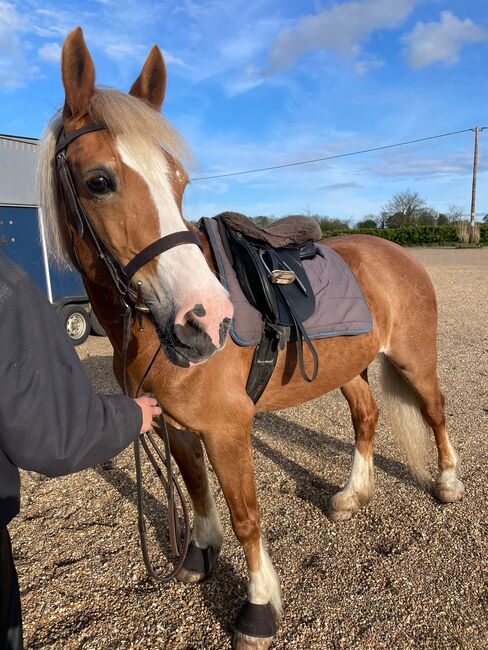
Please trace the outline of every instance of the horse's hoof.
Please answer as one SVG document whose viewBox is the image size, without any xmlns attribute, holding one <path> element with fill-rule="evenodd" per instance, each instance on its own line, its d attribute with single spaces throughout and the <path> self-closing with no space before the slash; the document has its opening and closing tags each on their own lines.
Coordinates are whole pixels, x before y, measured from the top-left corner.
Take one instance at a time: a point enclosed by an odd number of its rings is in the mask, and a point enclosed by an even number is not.
<svg viewBox="0 0 488 650">
<path fill-rule="evenodd" d="M 260 637 L 253 637 L 249 635 L 246 635 L 236 630 L 234 634 L 233 642 L 232 646 L 233 650 L 268 650 L 273 643 L 274 637 L 268 637 L 264 638 Z"/>
<path fill-rule="evenodd" d="M 353 494 L 342 491 L 331 497 L 329 501 L 328 514 L 329 518 L 335 522 L 346 521 L 352 518 L 359 510 L 359 503 Z"/>
<path fill-rule="evenodd" d="M 274 637 L 276 633 L 276 627 L 275 618 L 270 604 L 261 605 L 246 601 L 240 612 L 236 622 L 236 627 L 233 640 L 233 650 L 267 650 L 273 642 Z"/>
<path fill-rule="evenodd" d="M 176 577 L 179 581 L 187 583 L 198 583 L 208 578 L 215 566 L 218 555 L 211 547 L 204 549 L 197 547 L 192 540 L 189 545 L 187 554 L 183 565 Z"/>
<path fill-rule="evenodd" d="M 464 485 L 453 473 L 441 472 L 437 478 L 434 485 L 434 493 L 437 499 L 442 503 L 452 503 L 461 500 L 464 494 Z"/>
</svg>

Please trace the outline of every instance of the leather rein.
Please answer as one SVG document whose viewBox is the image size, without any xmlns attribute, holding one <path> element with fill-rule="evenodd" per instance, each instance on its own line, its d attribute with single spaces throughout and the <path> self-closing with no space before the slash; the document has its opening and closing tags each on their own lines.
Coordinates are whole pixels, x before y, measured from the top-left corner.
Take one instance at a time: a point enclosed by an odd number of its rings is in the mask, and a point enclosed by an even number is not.
<svg viewBox="0 0 488 650">
<path fill-rule="evenodd" d="M 144 564 L 151 578 L 161 582 L 167 582 L 177 575 L 184 563 L 188 549 L 190 533 L 189 515 L 181 489 L 173 473 L 168 432 L 163 412 L 161 432 L 164 446 L 163 452 L 157 443 L 152 431 L 139 435 L 134 445 L 137 490 L 138 524 Z M 123 378 L 123 388 L 126 395 L 136 398 L 161 349 L 158 347 L 141 380 L 134 395 L 129 394 L 127 378 L 127 357 L 136 313 L 138 318 L 139 332 L 143 331 L 143 314 L 149 315 L 151 310 L 143 303 L 141 288 L 143 282 L 138 281 L 136 290 L 130 285 L 134 274 L 155 257 L 177 246 L 185 244 L 194 244 L 202 248 L 198 236 L 188 231 L 181 231 L 169 234 L 155 241 L 138 253 L 125 266 L 113 255 L 108 246 L 93 227 L 79 200 L 66 155 L 66 150 L 69 144 L 84 134 L 107 129 L 105 124 L 90 124 L 66 135 L 61 131 L 55 150 L 56 167 L 64 198 L 79 236 L 83 238 L 88 233 L 98 256 L 105 266 L 124 307 L 122 354 Z M 178 559 L 172 571 L 166 575 L 160 576 L 154 568 L 149 557 L 144 516 L 143 479 L 141 456 L 141 445 L 163 487 L 168 501 L 168 526 L 170 543 L 173 553 Z M 81 268 L 74 242 L 72 230 L 73 226 L 67 218 L 67 228 L 70 236 L 74 256 L 80 273 Z M 180 501 L 183 519 L 183 531 L 180 530 L 175 493 Z M 165 477 L 159 462 L 167 470 Z"/>
</svg>

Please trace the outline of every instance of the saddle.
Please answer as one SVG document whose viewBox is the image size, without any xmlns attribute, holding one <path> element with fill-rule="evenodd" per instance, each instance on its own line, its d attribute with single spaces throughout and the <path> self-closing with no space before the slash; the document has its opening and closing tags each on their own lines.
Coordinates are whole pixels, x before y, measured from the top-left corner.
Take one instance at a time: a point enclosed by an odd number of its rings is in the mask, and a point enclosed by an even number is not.
<svg viewBox="0 0 488 650">
<path fill-rule="evenodd" d="M 302 260 L 314 258 L 318 252 L 314 242 L 322 238 L 320 227 L 314 220 L 301 216 L 283 218 L 264 228 L 260 228 L 242 214 L 228 212 L 215 216 L 223 245 L 247 300 L 263 315 L 263 327 L 260 341 L 255 350 L 246 389 L 255 404 L 268 384 L 275 367 L 279 349 L 284 349 L 286 342 L 295 338 L 297 343 L 297 355 L 300 371 L 306 382 L 313 382 L 318 370 L 318 357 L 303 324 L 315 311 L 315 297 L 307 275 L 302 264 Z M 306 372 L 303 357 L 303 346 L 305 342 L 313 357 L 313 370 L 310 376 Z"/>
</svg>

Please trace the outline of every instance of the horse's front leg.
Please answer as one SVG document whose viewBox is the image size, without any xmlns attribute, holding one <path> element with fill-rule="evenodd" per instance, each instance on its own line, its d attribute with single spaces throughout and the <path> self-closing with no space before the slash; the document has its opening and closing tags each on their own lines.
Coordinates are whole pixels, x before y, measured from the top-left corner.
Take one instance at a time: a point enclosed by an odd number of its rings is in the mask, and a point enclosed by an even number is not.
<svg viewBox="0 0 488 650">
<path fill-rule="evenodd" d="M 183 582 L 199 582 L 207 578 L 214 568 L 223 540 L 221 525 L 208 477 L 202 444 L 199 438 L 191 432 L 183 429 L 178 429 L 167 424 L 168 429 L 171 452 L 178 466 L 191 499 L 194 511 L 192 535 L 186 559 L 176 578 Z"/>
<path fill-rule="evenodd" d="M 276 629 L 276 621 L 281 617 L 281 590 L 277 576 L 268 554 L 260 532 L 260 519 L 254 477 L 254 468 L 251 441 L 251 424 L 243 430 L 228 431 L 224 434 L 204 435 L 204 442 L 209 459 L 217 475 L 229 508 L 233 529 L 245 552 L 249 578 L 247 599 L 236 621 L 233 647 L 239 650 L 256 649 L 266 649 L 271 645 Z"/>
</svg>

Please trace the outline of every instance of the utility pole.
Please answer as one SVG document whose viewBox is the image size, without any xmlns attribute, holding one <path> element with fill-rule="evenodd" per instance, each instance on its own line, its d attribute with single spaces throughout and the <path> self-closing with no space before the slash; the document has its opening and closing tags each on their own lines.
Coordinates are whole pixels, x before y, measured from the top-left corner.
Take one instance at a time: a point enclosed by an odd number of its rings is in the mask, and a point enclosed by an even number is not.
<svg viewBox="0 0 488 650">
<path fill-rule="evenodd" d="M 478 156 L 478 140 L 479 132 L 484 130 L 488 127 L 483 127 L 479 128 L 478 126 L 473 129 L 475 135 L 474 148 L 473 168 L 472 187 L 471 209 L 470 216 L 470 225 L 471 229 L 474 228 L 475 221 L 476 205 L 476 186 L 477 178 Z"/>
</svg>

